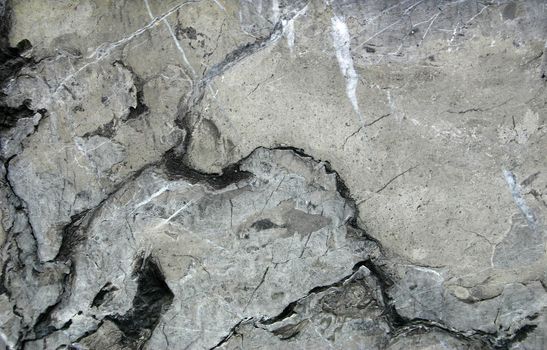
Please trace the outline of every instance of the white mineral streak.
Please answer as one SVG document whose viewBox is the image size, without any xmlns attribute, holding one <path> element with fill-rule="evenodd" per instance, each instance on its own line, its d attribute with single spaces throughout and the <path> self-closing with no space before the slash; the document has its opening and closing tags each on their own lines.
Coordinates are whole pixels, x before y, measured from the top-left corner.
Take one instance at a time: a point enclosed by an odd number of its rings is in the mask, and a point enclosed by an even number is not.
<svg viewBox="0 0 547 350">
<path fill-rule="evenodd" d="M 280 15 L 279 1 L 277 0 L 272 0 L 272 22 L 276 24 L 279 19 Z"/>
<path fill-rule="evenodd" d="M 173 40 L 178 51 L 180 52 L 183 63 L 187 66 L 194 79 L 196 77 L 196 73 L 194 69 L 191 65 L 187 58 L 184 50 L 180 44 L 173 30 L 166 17 L 165 17 L 161 20 L 163 21 L 171 36 Z M 153 14 L 149 5 L 148 0 L 144 0 L 148 13 L 151 19 L 155 18 Z"/>
<path fill-rule="evenodd" d="M 525 201 L 522 195 L 522 190 L 519 184 L 517 183 L 515 175 L 511 171 L 503 170 L 503 174 L 511 192 L 514 202 L 521 212 L 525 217 L 530 227 L 530 228 L 534 229 L 536 227 L 537 223 L 536 219 L 532 211 Z"/>
<path fill-rule="evenodd" d="M 285 26 L 286 30 L 287 46 L 288 46 L 291 53 L 293 52 L 295 39 L 294 24 L 294 19 L 290 19 L 292 20 L 287 21 L 286 28 Z"/>
<path fill-rule="evenodd" d="M 291 19 L 287 20 L 283 20 L 283 33 L 285 36 L 287 41 L 287 45 L 291 53 L 292 54 L 294 50 L 295 40 L 295 32 L 294 23 L 297 18 L 302 15 L 306 13 L 308 8 L 308 5 L 306 5 L 294 15 Z"/>
<path fill-rule="evenodd" d="M 356 95 L 356 91 L 358 80 L 358 75 L 355 71 L 350 47 L 350 34 L 347 25 L 343 19 L 335 15 L 331 20 L 332 24 L 332 33 L 333 43 L 336 51 L 336 55 L 340 68 L 342 74 L 346 81 L 346 92 L 347 96 L 350 101 L 355 112 L 358 116 L 360 124 L 364 125 L 363 117 L 360 111 Z"/>
<path fill-rule="evenodd" d="M 224 12 L 226 12 L 226 10 L 224 6 L 217 0 L 213 0 L 216 5 Z"/>
</svg>

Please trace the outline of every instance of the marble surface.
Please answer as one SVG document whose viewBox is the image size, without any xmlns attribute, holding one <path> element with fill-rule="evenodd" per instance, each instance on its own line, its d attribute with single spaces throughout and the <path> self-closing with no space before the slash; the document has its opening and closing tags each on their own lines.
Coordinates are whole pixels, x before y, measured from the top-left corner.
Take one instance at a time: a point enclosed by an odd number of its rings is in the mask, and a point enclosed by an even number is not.
<svg viewBox="0 0 547 350">
<path fill-rule="evenodd" d="M 317 349 L 544 349 L 547 345 L 547 266 L 545 220 L 547 216 L 547 5 L 543 0 L 500 1 L 380 0 L 141 0 L 0 0 L 0 268 L 0 342 L 11 349 Z"/>
</svg>

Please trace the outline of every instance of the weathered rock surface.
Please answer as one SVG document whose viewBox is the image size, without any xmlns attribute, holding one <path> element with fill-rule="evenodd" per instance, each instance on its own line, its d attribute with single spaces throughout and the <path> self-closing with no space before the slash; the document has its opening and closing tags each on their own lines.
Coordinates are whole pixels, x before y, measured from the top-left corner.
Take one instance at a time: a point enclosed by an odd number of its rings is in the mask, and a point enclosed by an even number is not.
<svg viewBox="0 0 547 350">
<path fill-rule="evenodd" d="M 327 174 L 323 165 L 301 159 L 289 151 L 270 151 L 259 149 L 243 162 L 239 170 L 246 178 L 215 190 L 205 184 L 189 182 L 183 179 L 169 180 L 166 173 L 148 168 L 136 179 L 120 189 L 94 213 L 86 224 L 72 234 L 84 242 L 71 244 L 70 259 L 73 266 L 70 294 L 51 312 L 52 323 L 57 330 L 71 320 L 70 328 L 61 332 L 55 332 L 34 344 L 38 347 L 45 343 L 60 346 L 83 336 L 106 318 L 111 319 L 128 335 L 139 338 L 153 324 L 145 325 L 146 313 L 155 313 L 158 324 L 147 345 L 150 349 L 169 348 L 169 343 L 185 347 L 191 344 L 199 348 L 214 346 L 238 320 L 253 317 L 272 317 L 281 312 L 287 304 L 303 296 L 317 285 L 328 285 L 351 273 L 353 265 L 369 257 L 365 247 L 348 239 L 345 223 L 353 214 L 352 207 L 336 190 L 335 174 Z M 142 299 L 144 310 L 139 310 L 138 302 Z"/>
<path fill-rule="evenodd" d="M 545 243 L 547 207 L 546 115 L 547 9 L 544 1 L 349 1 L 221 0 L 175 1 L 0 0 L 0 346 L 16 349 L 284 349 L 544 349 L 547 345 L 547 257 Z"/>
</svg>

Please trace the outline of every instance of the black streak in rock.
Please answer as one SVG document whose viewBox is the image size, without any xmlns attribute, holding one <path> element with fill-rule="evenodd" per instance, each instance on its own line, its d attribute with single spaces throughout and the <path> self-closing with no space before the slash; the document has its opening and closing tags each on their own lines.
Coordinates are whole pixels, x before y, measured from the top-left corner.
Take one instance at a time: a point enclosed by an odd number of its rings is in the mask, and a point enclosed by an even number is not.
<svg viewBox="0 0 547 350">
<path fill-rule="evenodd" d="M 57 331 L 62 330 L 68 329 L 72 323 L 71 319 L 67 320 L 59 329 L 52 325 L 53 321 L 51 316 L 53 312 L 62 301 L 65 296 L 69 293 L 69 287 L 72 283 L 72 278 L 73 276 L 72 273 L 65 275 L 64 279 L 61 284 L 63 286 L 63 290 L 55 303 L 47 307 L 38 317 L 33 327 L 34 335 L 35 337 L 31 339 L 25 339 L 23 342 L 23 349 L 25 342 L 32 341 L 44 338 Z"/>
<path fill-rule="evenodd" d="M 238 335 L 237 331 L 238 327 L 247 321 L 248 321 L 252 318 L 244 318 L 234 325 L 230 330 L 227 335 L 220 340 L 216 345 L 209 349 L 213 350 L 218 348 L 228 341 L 228 340 L 237 333 Z"/>
<path fill-rule="evenodd" d="M 276 323 L 293 315 L 295 312 L 294 310 L 300 301 L 304 299 L 313 294 L 316 294 L 324 291 L 330 288 L 342 286 L 346 281 L 354 276 L 361 266 L 365 266 L 365 260 L 354 265 L 352 272 L 350 275 L 345 276 L 341 279 L 331 284 L 323 286 L 318 286 L 313 288 L 303 297 L 288 304 L 283 311 L 279 314 L 273 317 L 266 319 L 260 320 L 260 324 L 269 325 Z"/>
<path fill-rule="evenodd" d="M 25 39 L 19 42 L 16 47 L 10 47 L 9 42 L 9 34 L 11 27 L 11 9 L 8 2 L 4 1 L 0 1 L 0 85 L 8 78 L 16 74 L 20 69 L 31 61 L 30 59 L 22 57 L 21 54 L 33 46 L 29 41 Z"/>
<path fill-rule="evenodd" d="M 347 225 L 359 233 L 361 238 L 374 242 L 382 252 L 382 247 L 379 241 L 373 237 L 367 234 L 365 230 L 358 225 L 357 220 L 359 216 L 359 209 L 348 187 L 342 178 L 333 168 L 329 161 L 323 161 L 315 158 L 307 154 L 304 149 L 288 146 L 281 146 L 279 147 L 269 148 L 272 150 L 288 150 L 293 152 L 303 158 L 311 159 L 313 161 L 317 163 L 323 163 L 325 167 L 326 173 L 335 175 L 336 187 L 337 191 L 346 201 L 351 207 L 355 214 L 353 217 L 348 218 Z"/>
<path fill-rule="evenodd" d="M 85 219 L 85 217 L 89 210 L 84 211 L 71 217 L 71 222 L 64 227 L 62 234 L 62 239 L 60 248 L 58 253 L 54 260 L 57 261 L 65 261 L 69 259 L 73 251 L 78 245 L 84 241 L 86 238 L 83 231 L 79 229 Z"/>
<path fill-rule="evenodd" d="M 141 115 L 149 111 L 149 107 L 144 103 L 144 95 L 143 88 L 145 82 L 141 78 L 130 66 L 119 60 L 113 63 L 114 66 L 118 64 L 122 66 L 131 72 L 133 79 L 134 87 L 131 87 L 129 93 L 134 91 L 131 89 L 136 89 L 136 107 L 129 107 L 129 114 L 125 118 L 125 120 L 136 119 Z"/>
<path fill-rule="evenodd" d="M 8 129 L 16 125 L 18 119 L 23 118 L 29 118 L 33 116 L 35 112 L 28 107 L 29 103 L 27 103 L 15 108 L 0 105 L 0 130 L 4 129 Z"/>
<path fill-rule="evenodd" d="M 25 39 L 19 42 L 16 47 L 10 47 L 8 38 L 11 24 L 11 9 L 8 2 L 1 0 L 0 7 L 0 87 L 10 78 L 15 76 L 24 66 L 31 63 L 33 59 L 20 56 L 32 47 L 31 43 Z M 19 119 L 32 117 L 36 112 L 30 108 L 30 101 L 26 101 L 20 106 L 14 108 L 6 105 L 4 101 L 5 95 L 0 92 L 0 130 L 7 129 L 14 127 Z M 43 110 L 37 111 L 43 115 L 46 112 Z"/>
<path fill-rule="evenodd" d="M 89 138 L 95 136 L 99 136 L 107 138 L 111 138 L 115 136 L 116 130 L 114 124 L 114 120 L 111 120 L 111 121 L 105 124 L 104 124 L 95 130 L 94 131 L 85 133 L 82 137 L 87 138 Z"/>
<path fill-rule="evenodd" d="M 280 226 L 276 224 L 271 221 L 272 220 L 266 219 L 262 219 L 255 222 L 250 226 L 258 231 L 266 230 L 279 227 Z"/>
<path fill-rule="evenodd" d="M 139 258 L 134 273 L 138 279 L 137 291 L 134 297 L 132 307 L 124 316 L 116 315 L 107 317 L 113 321 L 124 334 L 125 340 L 128 344 L 138 344 L 146 334 L 150 336 L 158 323 L 161 315 L 169 308 L 172 302 L 174 295 L 165 281 L 165 278 L 158 263 L 152 257 L 146 258 Z"/>
<path fill-rule="evenodd" d="M 91 304 L 91 307 L 98 307 L 102 305 L 107 299 L 110 294 L 118 289 L 117 287 L 108 282 L 103 286 L 94 298 Z"/>
<path fill-rule="evenodd" d="M 182 156 L 178 155 L 176 151 L 172 150 L 166 153 L 163 158 L 164 160 L 163 164 L 168 175 L 173 178 L 182 178 L 192 183 L 203 182 L 215 189 L 221 189 L 226 187 L 231 184 L 238 182 L 251 177 L 252 173 L 240 170 L 239 162 L 225 168 L 220 175 L 213 175 L 200 172 L 186 165 Z"/>
<path fill-rule="evenodd" d="M 226 71 L 243 59 L 259 51 L 264 48 L 269 44 L 276 41 L 280 37 L 284 30 L 284 24 L 296 16 L 296 14 L 304 8 L 308 4 L 301 3 L 299 7 L 294 9 L 285 15 L 276 23 L 274 25 L 272 29 L 268 35 L 260 38 L 251 43 L 248 43 L 239 47 L 227 54 L 223 60 L 210 68 L 206 73 L 199 85 L 204 87 L 210 80 Z"/>
<path fill-rule="evenodd" d="M 392 304 L 391 299 L 387 292 L 394 284 L 390 276 L 377 266 L 370 260 L 366 260 L 363 265 L 371 272 L 378 282 L 380 286 L 382 298 L 382 303 L 384 306 L 384 313 L 390 322 L 390 326 L 391 325 L 396 328 L 405 325 L 406 320 L 398 314 L 395 308 Z"/>
</svg>

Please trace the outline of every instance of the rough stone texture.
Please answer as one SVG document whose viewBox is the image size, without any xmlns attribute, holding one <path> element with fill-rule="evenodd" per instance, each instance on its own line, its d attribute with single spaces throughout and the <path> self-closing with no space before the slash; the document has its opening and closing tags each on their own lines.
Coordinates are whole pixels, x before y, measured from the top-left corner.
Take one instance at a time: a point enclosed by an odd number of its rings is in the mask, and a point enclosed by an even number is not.
<svg viewBox="0 0 547 350">
<path fill-rule="evenodd" d="M 291 349 L 314 348 L 359 349 L 384 349 L 435 348 L 439 345 L 443 345 L 445 349 L 481 349 L 485 345 L 472 338 L 459 338 L 440 329 L 398 324 L 384 312 L 385 305 L 382 295 L 377 292 L 381 287 L 366 267 L 361 267 L 355 274 L 338 285 L 316 293 L 299 300 L 293 309 L 293 313 L 280 321 L 254 324 L 244 323 L 237 327 L 231 337 L 219 348 L 226 349 L 254 349 L 262 341 L 267 348 L 287 348 Z"/>
<path fill-rule="evenodd" d="M 0 0 L 0 345 L 15 349 L 276 349 L 280 348 L 389 349 L 544 349 L 547 345 L 547 259 L 545 243 L 547 208 L 547 118 L 547 7 L 544 1 L 336 0 L 204 0 L 174 1 Z"/>
<path fill-rule="evenodd" d="M 146 347 L 152 349 L 169 348 L 169 344 L 207 348 L 214 346 L 236 322 L 233 318 L 272 317 L 281 312 L 287 304 L 303 296 L 317 285 L 328 285 L 351 273 L 354 265 L 367 258 L 366 247 L 347 241 L 345 223 L 353 214 L 352 207 L 336 190 L 335 174 L 326 174 L 324 166 L 295 156 L 289 151 L 268 151 L 260 148 L 242 163 L 240 170 L 247 172 L 245 179 L 215 190 L 199 182 L 193 184 L 184 180 L 170 180 L 160 170 L 148 169 L 109 198 L 84 226 L 72 233 L 84 241 L 72 247 L 71 255 L 73 286 L 70 292 L 51 314 L 54 327 L 59 329 L 71 319 L 71 325 L 67 330 L 54 333 L 29 346 L 38 348 L 45 342 L 56 347 L 81 337 L 105 318 L 110 318 L 124 327 L 135 327 L 135 336 L 142 335 L 138 325 L 143 315 L 136 311 L 138 298 L 145 298 L 145 311 L 152 312 L 150 299 L 157 303 L 163 289 L 170 296 L 156 312 L 165 311 Z M 151 275 L 158 279 L 155 293 L 139 289 L 150 289 Z M 146 272 L 147 264 L 154 264 L 155 272 Z M 139 277 L 144 269 L 145 280 Z M 200 302 L 212 297 L 209 303 Z"/>
</svg>

